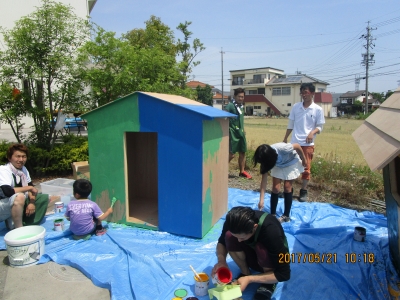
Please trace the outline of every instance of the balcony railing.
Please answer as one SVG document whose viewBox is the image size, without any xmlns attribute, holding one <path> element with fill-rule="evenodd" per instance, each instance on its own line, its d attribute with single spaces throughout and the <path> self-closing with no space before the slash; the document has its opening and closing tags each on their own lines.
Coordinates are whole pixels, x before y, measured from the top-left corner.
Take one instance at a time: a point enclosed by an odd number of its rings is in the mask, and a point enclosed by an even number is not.
<svg viewBox="0 0 400 300">
<path fill-rule="evenodd" d="M 262 79 L 236 79 L 232 80 L 232 85 L 240 85 L 257 84 L 264 84 L 265 81 L 264 78 Z"/>
</svg>

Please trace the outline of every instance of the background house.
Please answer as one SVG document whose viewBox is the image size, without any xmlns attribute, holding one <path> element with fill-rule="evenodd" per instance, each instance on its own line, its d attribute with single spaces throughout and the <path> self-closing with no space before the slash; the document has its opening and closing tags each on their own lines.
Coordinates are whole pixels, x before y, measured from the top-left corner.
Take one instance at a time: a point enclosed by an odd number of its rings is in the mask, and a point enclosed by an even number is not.
<svg viewBox="0 0 400 300">
<path fill-rule="evenodd" d="M 302 83 L 312 82 L 316 88 L 316 93 L 325 93 L 327 88 L 328 83 L 303 74 L 291 75 L 285 75 L 283 70 L 276 69 L 269 67 L 264 68 L 248 69 L 230 71 L 231 79 L 231 94 L 232 96 L 235 88 L 243 88 L 245 91 L 245 110 L 247 115 L 281 115 L 288 116 L 294 103 L 302 101 L 300 95 L 300 87 Z M 317 103 L 322 106 L 326 112 L 326 116 L 329 116 L 330 108 L 332 104 L 332 97 L 327 95 L 320 96 L 315 98 Z"/>
<path fill-rule="evenodd" d="M 219 89 L 211 85 L 208 85 L 211 87 L 213 95 L 213 107 L 217 108 L 222 110 L 228 103 L 230 100 L 229 93 L 224 92 L 224 94 L 222 97 L 222 91 Z M 198 81 L 190 81 L 186 83 L 188 87 L 194 90 L 196 90 L 197 86 L 199 86 L 203 88 L 208 84 Z"/>
<path fill-rule="evenodd" d="M 117 198 L 111 220 L 114 222 L 160 230 L 171 233 L 202 238 L 227 210 L 228 184 L 229 117 L 237 117 L 232 114 L 180 96 L 153 93 L 135 92 L 82 115 L 87 120 L 89 148 L 90 178 L 93 183 L 92 199 L 104 209 L 108 208 L 113 197 Z"/>
<path fill-rule="evenodd" d="M 12 29 L 17 21 L 22 17 L 27 15 L 35 11 L 37 7 L 40 7 L 42 3 L 40 0 L 1 0 L 0 19 L 0 27 L 7 29 Z M 70 5 L 74 8 L 74 13 L 79 17 L 85 19 L 89 16 L 97 1 L 98 0 L 56 0 L 65 5 Z M 26 128 L 30 127 L 34 125 L 33 120 L 30 116 L 24 116 L 22 119 L 22 123 L 24 123 Z M 11 129 L 10 125 L 7 123 L 0 123 L 0 129 Z M 0 50 L 4 50 L 3 36 L 0 34 Z M 21 83 L 21 89 L 23 86 L 22 81 Z"/>
<path fill-rule="evenodd" d="M 400 237 L 399 233 L 400 225 L 400 132 L 398 129 L 400 126 L 400 87 L 390 97 L 384 101 L 378 109 L 368 117 L 365 121 L 352 135 L 359 147 L 371 170 L 378 170 L 383 169 L 383 174 L 384 182 L 389 241 L 389 246 L 393 262 L 400 275 Z"/>
<path fill-rule="evenodd" d="M 357 112 L 357 104 L 363 106 L 358 108 L 359 109 L 358 111 L 364 111 L 365 109 L 365 99 L 366 91 L 364 90 L 360 90 L 358 91 L 349 91 L 345 93 L 340 96 L 340 104 L 338 107 L 338 109 L 345 112 L 346 113 L 352 113 Z M 369 93 L 368 98 L 368 111 L 372 111 L 372 108 L 375 108 L 379 107 L 380 103 L 378 100 L 374 99 L 373 98 L 372 94 Z"/>
</svg>

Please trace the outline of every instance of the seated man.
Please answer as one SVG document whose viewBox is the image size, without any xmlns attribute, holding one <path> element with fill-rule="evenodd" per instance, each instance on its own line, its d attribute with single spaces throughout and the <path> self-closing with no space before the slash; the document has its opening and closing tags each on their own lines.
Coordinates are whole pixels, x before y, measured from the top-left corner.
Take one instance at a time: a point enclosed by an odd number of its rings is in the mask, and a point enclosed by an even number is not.
<svg viewBox="0 0 400 300">
<path fill-rule="evenodd" d="M 273 215 L 260 211 L 256 211 L 248 207 L 233 207 L 228 213 L 223 228 L 222 233 L 218 241 L 216 251 L 218 262 L 214 267 L 211 274 L 213 277 L 218 268 L 223 267 L 228 267 L 226 260 L 228 252 L 241 271 L 236 283 L 240 285 L 243 292 L 250 283 L 262 283 L 252 300 L 261 300 L 270 299 L 273 293 L 277 282 L 290 280 L 290 260 L 281 259 L 289 254 L 287 242 L 283 229 L 279 221 Z M 252 274 L 250 269 L 260 273 Z"/>
<path fill-rule="evenodd" d="M 8 229 L 20 228 L 24 225 L 35 225 L 40 224 L 47 210 L 49 196 L 45 194 L 39 194 L 37 189 L 33 185 L 28 171 L 25 166 L 29 152 L 27 147 L 22 144 L 12 144 L 7 151 L 7 157 L 9 161 L 6 165 L 0 166 L 0 221 L 6 221 L 6 225 Z"/>
</svg>

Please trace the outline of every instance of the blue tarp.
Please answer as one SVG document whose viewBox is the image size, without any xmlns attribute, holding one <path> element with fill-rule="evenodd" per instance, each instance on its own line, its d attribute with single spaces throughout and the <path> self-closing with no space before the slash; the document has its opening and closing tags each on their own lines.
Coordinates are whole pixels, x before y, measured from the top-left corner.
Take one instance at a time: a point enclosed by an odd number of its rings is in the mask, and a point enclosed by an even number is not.
<svg viewBox="0 0 400 300">
<path fill-rule="evenodd" d="M 291 222 L 282 224 L 288 240 L 291 256 L 291 280 L 278 284 L 272 299 L 375 299 L 390 299 L 389 289 L 398 293 L 397 283 L 399 279 L 390 258 L 388 242 L 387 219 L 383 215 L 370 212 L 359 212 L 324 203 L 300 203 L 294 200 L 291 215 Z M 108 232 L 102 236 L 94 236 L 86 241 L 76 241 L 72 239 L 70 231 L 58 232 L 53 231 L 53 224 L 62 214 L 46 216 L 46 221 L 42 224 L 46 229 L 45 244 L 45 253 L 38 263 L 45 263 L 52 260 L 57 263 L 75 267 L 89 277 L 95 285 L 109 289 L 113 300 L 132 299 L 173 299 L 175 289 L 182 288 L 188 290 L 188 296 L 194 296 L 194 277 L 188 265 L 192 265 L 197 271 L 209 274 L 216 261 L 215 251 L 216 243 L 221 231 L 224 219 L 219 220 L 203 239 L 195 239 L 162 232 L 129 227 L 108 222 Z M 240 205 L 257 208 L 259 193 L 229 188 L 229 208 Z M 367 237 L 365 242 L 358 242 L 352 239 L 355 225 L 367 228 Z M 243 294 L 242 299 L 252 299 L 258 284 L 251 284 Z M 4 227 L 4 221 L 0 226 L 0 249 L 5 249 L 4 236 L 7 231 Z M 229 258 L 228 263 L 235 277 L 241 272 Z M 283 213 L 283 199 L 279 199 L 277 214 Z M 265 210 L 269 212 L 269 197 L 267 193 Z M 209 299 L 207 295 L 198 299 Z M 70 226 L 65 219 L 65 227 Z"/>
</svg>

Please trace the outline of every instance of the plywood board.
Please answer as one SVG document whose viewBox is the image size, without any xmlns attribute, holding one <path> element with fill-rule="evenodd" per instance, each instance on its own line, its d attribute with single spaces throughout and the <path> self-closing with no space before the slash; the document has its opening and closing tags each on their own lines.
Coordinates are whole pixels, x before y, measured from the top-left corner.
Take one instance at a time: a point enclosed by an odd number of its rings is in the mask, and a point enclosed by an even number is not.
<svg viewBox="0 0 400 300">
<path fill-rule="evenodd" d="M 400 109 L 400 88 L 398 88 L 391 96 L 382 103 L 380 107 L 388 107 L 396 109 Z"/>
</svg>

